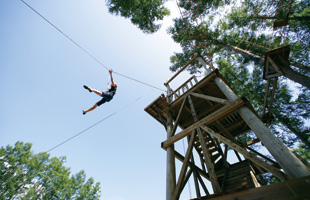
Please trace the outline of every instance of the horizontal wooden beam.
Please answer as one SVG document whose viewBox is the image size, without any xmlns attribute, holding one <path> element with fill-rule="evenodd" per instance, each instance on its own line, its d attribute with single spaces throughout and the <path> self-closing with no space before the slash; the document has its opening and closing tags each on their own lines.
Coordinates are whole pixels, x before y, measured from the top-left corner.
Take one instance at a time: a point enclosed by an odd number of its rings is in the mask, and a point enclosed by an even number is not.
<svg viewBox="0 0 310 200">
<path fill-rule="evenodd" d="M 166 83 L 163 84 L 166 86 L 179 74 L 185 69 L 186 69 L 186 67 L 190 65 L 193 61 L 195 61 L 198 56 L 199 58 L 199 54 L 196 54 L 194 58 L 193 58 L 184 66 L 174 75 L 172 76 L 174 77 L 170 78 Z"/>
<path fill-rule="evenodd" d="M 206 95 L 192 92 L 191 94 L 190 92 L 190 95 L 203 99 L 212 101 L 218 103 L 224 104 L 228 104 L 228 100 L 223 99 L 219 98 Z"/>
<path fill-rule="evenodd" d="M 261 141 L 257 138 L 256 138 L 252 140 L 247 142 L 248 143 L 246 143 L 241 146 L 245 147 L 248 147 L 249 146 L 257 143 Z"/>
<path fill-rule="evenodd" d="M 214 122 L 218 120 L 228 114 L 244 105 L 246 103 L 240 98 L 237 99 L 224 106 L 218 110 L 209 115 L 197 122 L 190 126 L 184 130 L 163 142 L 162 142 L 161 146 L 165 149 L 176 142 L 191 134 L 192 131 L 197 128 L 204 124 L 206 125 Z"/>
</svg>

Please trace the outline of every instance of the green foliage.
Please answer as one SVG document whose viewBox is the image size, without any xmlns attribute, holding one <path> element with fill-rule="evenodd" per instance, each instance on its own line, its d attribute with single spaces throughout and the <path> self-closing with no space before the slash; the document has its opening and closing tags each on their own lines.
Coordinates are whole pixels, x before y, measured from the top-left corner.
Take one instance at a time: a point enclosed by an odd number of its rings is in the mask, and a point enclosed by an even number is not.
<svg viewBox="0 0 310 200">
<path fill-rule="evenodd" d="M 17 142 L 14 147 L 11 146 L 1 147 L 0 152 L 0 199 L 44 199 L 48 200 L 57 199 L 93 199 L 91 200 L 99 199 L 100 195 L 100 183 L 95 184 L 93 178 L 91 178 L 86 181 L 86 175 L 84 171 L 82 171 L 70 177 L 70 169 L 62 165 L 67 161 L 65 157 L 56 158 L 58 157 L 49 158 L 48 153 L 40 153 L 35 155 L 31 150 L 32 144 L 28 143 Z"/>
<path fill-rule="evenodd" d="M 297 153 L 301 156 L 301 157 L 309 162 L 310 162 L 310 148 L 307 148 L 303 143 L 302 145 L 301 143 L 300 148 L 293 150 Z M 308 137 L 309 139 L 309 136 Z"/>
<path fill-rule="evenodd" d="M 195 53 L 199 53 L 206 58 L 208 62 L 214 62 L 217 58 L 217 64 L 221 72 L 237 94 L 239 96 L 244 96 L 248 98 L 256 110 L 261 114 L 263 105 L 266 88 L 266 81 L 262 79 L 263 67 L 254 63 L 250 56 L 244 56 L 236 54 L 229 49 L 228 45 L 238 46 L 239 48 L 250 52 L 261 57 L 265 57 L 265 52 L 269 49 L 274 49 L 280 46 L 289 44 L 291 48 L 290 60 L 297 63 L 304 65 L 303 69 L 299 68 L 294 68 L 294 70 L 305 75 L 310 75 L 310 71 L 308 66 L 310 61 L 309 54 L 310 43 L 309 18 L 309 2 L 304 0 L 294 1 L 290 10 L 290 1 L 282 1 L 283 4 L 269 0 L 256 1 L 244 0 L 239 4 L 235 2 L 231 2 L 230 9 L 225 13 L 220 11 L 227 2 L 223 1 L 223 4 L 219 4 L 209 1 L 198 1 L 192 7 L 189 1 L 184 0 L 179 3 L 184 13 L 188 13 L 199 4 L 199 14 L 205 18 L 198 27 L 193 14 L 185 15 L 184 20 L 180 18 L 174 20 L 174 26 L 168 29 L 168 33 L 171 34 L 174 41 L 181 45 L 183 51 L 180 53 L 175 53 L 170 59 L 172 63 L 170 70 L 176 71 L 191 59 Z M 309 120 L 309 93 L 309 89 L 303 88 L 294 91 L 295 100 L 287 84 L 286 79 L 282 77 L 278 81 L 275 98 L 273 105 L 272 112 L 274 119 L 270 125 L 270 129 L 287 144 L 292 147 L 296 147 L 297 138 L 309 144 L 309 128 L 304 121 Z M 189 39 L 189 35 L 193 36 L 198 34 L 203 26 L 203 36 L 208 42 L 205 48 L 196 47 L 201 43 L 200 37 Z M 288 26 L 273 29 L 273 24 L 275 20 L 282 20 L 288 18 Z M 191 73 L 197 73 L 197 63 L 187 68 Z M 271 96 L 271 91 L 267 98 L 269 103 Z M 221 18 L 217 21 L 213 19 Z"/>
<path fill-rule="evenodd" d="M 145 33 L 153 33 L 159 30 L 161 24 L 157 24 L 156 22 L 163 19 L 164 17 L 169 15 L 170 11 L 162 5 L 166 2 L 162 0 L 108 0 L 107 5 L 111 14 L 120 15 L 125 18 L 129 18 L 134 25 L 135 25 Z"/>
</svg>

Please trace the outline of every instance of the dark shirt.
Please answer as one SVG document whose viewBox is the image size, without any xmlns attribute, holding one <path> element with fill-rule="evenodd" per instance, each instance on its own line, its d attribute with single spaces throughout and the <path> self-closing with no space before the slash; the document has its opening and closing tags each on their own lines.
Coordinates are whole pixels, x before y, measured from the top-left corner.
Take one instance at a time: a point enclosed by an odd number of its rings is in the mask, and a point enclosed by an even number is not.
<svg viewBox="0 0 310 200">
<path fill-rule="evenodd" d="M 117 88 L 115 86 L 111 86 L 111 87 L 108 91 L 110 94 L 112 98 L 113 98 L 113 97 L 116 93 Z"/>
</svg>

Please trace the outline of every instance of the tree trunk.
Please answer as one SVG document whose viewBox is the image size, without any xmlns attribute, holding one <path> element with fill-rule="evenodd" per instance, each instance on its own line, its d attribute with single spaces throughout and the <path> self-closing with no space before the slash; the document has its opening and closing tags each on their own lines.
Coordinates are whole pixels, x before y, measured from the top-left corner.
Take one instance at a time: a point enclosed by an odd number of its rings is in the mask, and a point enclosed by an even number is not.
<svg viewBox="0 0 310 200">
<path fill-rule="evenodd" d="M 242 54 L 245 57 L 259 64 L 264 65 L 264 59 L 259 56 L 256 55 L 241 49 L 230 45 L 227 45 L 227 47 L 233 50 L 238 53 Z M 304 143 L 306 144 L 304 145 L 310 146 L 310 144 L 307 139 L 304 138 L 302 134 L 297 131 L 297 130 L 290 126 L 282 120 L 281 121 L 281 117 L 277 116 L 276 116 L 278 120 L 292 132 Z"/>
<path fill-rule="evenodd" d="M 291 16 L 293 17 L 288 17 L 288 20 L 296 20 L 301 21 L 306 20 L 310 20 L 310 16 Z M 277 17 L 276 16 L 272 17 L 264 16 L 254 16 L 255 18 L 264 20 L 267 19 L 277 20 Z M 252 15 L 251 18 L 253 17 Z"/>
<path fill-rule="evenodd" d="M 284 120 L 275 113 L 273 114 L 275 114 L 277 119 L 285 126 L 297 136 L 306 146 L 310 147 L 310 144 L 308 140 L 307 141 L 307 137 L 306 139 L 303 134 L 302 134 L 289 124 L 290 123 L 285 122 L 285 120 Z"/>
<path fill-rule="evenodd" d="M 310 77 L 304 75 L 293 70 L 289 67 L 283 67 L 281 69 L 284 74 L 283 75 L 287 78 L 304 86 L 310 89 Z M 233 50 L 238 53 L 242 54 L 245 57 L 259 64 L 264 65 L 264 58 L 261 57 L 239 48 L 231 45 L 225 45 L 229 48 Z M 290 64 L 294 65 L 291 63 L 290 63 Z"/>
<path fill-rule="evenodd" d="M 291 65 L 296 67 L 302 70 L 304 70 L 310 73 L 310 67 L 308 66 L 303 65 L 298 63 L 291 62 Z"/>
</svg>

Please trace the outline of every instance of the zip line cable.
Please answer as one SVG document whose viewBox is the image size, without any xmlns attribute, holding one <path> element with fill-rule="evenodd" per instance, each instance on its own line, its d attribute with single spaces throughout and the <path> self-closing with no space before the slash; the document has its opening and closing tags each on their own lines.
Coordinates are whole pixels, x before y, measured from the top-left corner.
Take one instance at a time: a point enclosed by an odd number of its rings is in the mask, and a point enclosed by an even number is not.
<svg viewBox="0 0 310 200">
<path fill-rule="evenodd" d="M 63 35 L 69 40 L 73 43 L 88 55 L 95 60 L 95 61 L 106 69 L 109 70 L 109 68 L 107 67 L 102 63 L 95 57 L 86 50 L 76 42 L 72 39 L 66 34 L 51 22 L 42 15 L 32 7 L 23 0 L 20 1 L 22 2 L 33 11 L 48 23 Z M 126 78 L 137 82 L 145 85 L 156 89 L 162 91 L 166 91 L 164 90 L 146 83 L 130 77 L 113 71 L 116 74 L 122 76 Z"/>
<path fill-rule="evenodd" d="M 130 103 L 126 105 L 120 109 L 114 112 L 108 116 L 99 121 L 85 129 L 71 137 L 55 146 L 47 151 L 45 152 L 47 153 L 66 143 L 71 140 L 87 131 L 92 128 L 106 120 L 114 115 L 119 112 L 130 106 L 132 104 L 136 102 L 145 96 L 144 94 L 143 96 L 141 96 L 135 100 Z M 152 89 L 151 91 L 153 91 Z"/>
</svg>

